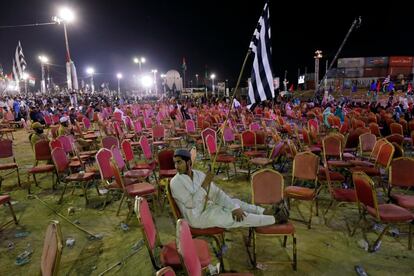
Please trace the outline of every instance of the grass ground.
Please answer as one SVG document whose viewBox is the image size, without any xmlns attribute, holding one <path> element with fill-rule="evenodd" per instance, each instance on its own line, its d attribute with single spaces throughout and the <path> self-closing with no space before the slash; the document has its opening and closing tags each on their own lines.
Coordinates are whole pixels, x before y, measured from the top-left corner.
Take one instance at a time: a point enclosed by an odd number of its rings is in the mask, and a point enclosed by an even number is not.
<svg viewBox="0 0 414 276">
<path fill-rule="evenodd" d="M 76 240 L 72 249 L 64 246 L 59 275 L 97 275 L 130 253 L 134 244 L 142 238 L 136 217 L 131 218 L 128 231 L 121 230 L 120 224 L 126 218 L 127 210 L 125 204 L 120 216 L 115 216 L 119 201 L 111 202 L 103 212 L 99 207 L 103 200 L 103 196 L 99 197 L 94 189 L 89 189 L 90 204 L 85 207 L 85 201 L 79 189 L 72 196 L 67 192 L 62 205 L 58 205 L 57 200 L 61 190 L 51 191 L 51 175 L 45 175 L 40 178 L 40 188 L 32 186 L 32 191 L 59 212 L 66 215 L 68 207 L 75 207 L 75 213 L 67 217 L 72 221 L 79 220 L 79 226 L 86 228 L 91 232 L 103 234 L 103 240 L 89 241 L 87 236 L 62 219 L 35 199 L 27 199 L 27 190 L 17 187 L 17 179 L 13 173 L 3 181 L 2 192 L 10 193 L 14 202 L 13 206 L 19 220 L 19 226 L 12 224 L 0 232 L 0 275 L 37 275 L 40 270 L 40 261 L 45 230 L 50 220 L 60 220 L 64 241 L 70 236 Z M 345 216 L 351 225 L 356 223 L 358 212 L 355 206 L 351 208 L 340 208 L 327 227 L 321 216 L 315 217 L 310 230 L 302 222 L 294 222 L 297 231 L 298 253 L 298 272 L 293 272 L 289 264 L 261 265 L 261 269 L 253 269 L 249 264 L 243 240 L 247 233 L 247 229 L 239 229 L 226 232 L 226 242 L 229 248 L 224 256 L 226 269 L 237 271 L 249 271 L 257 275 L 354 275 L 354 265 L 362 265 L 369 275 L 407 275 L 412 274 L 414 251 L 407 251 L 407 235 L 402 234 L 397 240 L 388 235 L 384 238 L 380 250 L 375 253 L 368 253 L 358 246 L 358 241 L 363 238 L 359 230 L 354 237 L 349 237 L 344 221 Z M 111 271 L 108 275 L 155 275 L 147 252 L 144 248 L 118 268 Z M 26 172 L 33 163 L 33 155 L 26 132 L 19 130 L 14 134 L 15 155 L 21 169 L 22 183 L 26 185 L 27 176 Z M 279 239 L 260 239 L 258 246 L 259 263 L 268 260 L 287 260 L 292 251 L 292 245 L 289 239 L 287 249 L 282 248 Z M 221 174 L 217 178 L 218 184 L 232 196 L 248 201 L 250 200 L 250 185 L 245 174 L 241 174 L 230 181 L 222 179 Z M 167 205 L 162 213 L 158 212 L 155 218 L 163 243 L 175 239 L 175 228 Z M 17 266 L 15 262 L 17 255 L 24 251 L 29 244 L 34 250 L 30 262 L 22 266 Z M 10 218 L 8 208 L 0 207 L 0 224 Z M 329 199 L 325 190 L 321 199 L 320 210 L 325 210 Z M 308 216 L 308 203 L 299 203 L 303 215 Z M 26 231 L 30 234 L 25 237 L 18 237 L 14 235 Z M 299 216 L 295 208 L 291 213 L 292 218 Z M 290 183 L 290 176 L 286 172 L 285 177 L 286 182 Z M 376 235 L 372 233 L 367 236 L 373 241 Z M 10 242 L 14 243 L 14 248 L 7 249 Z"/>
</svg>

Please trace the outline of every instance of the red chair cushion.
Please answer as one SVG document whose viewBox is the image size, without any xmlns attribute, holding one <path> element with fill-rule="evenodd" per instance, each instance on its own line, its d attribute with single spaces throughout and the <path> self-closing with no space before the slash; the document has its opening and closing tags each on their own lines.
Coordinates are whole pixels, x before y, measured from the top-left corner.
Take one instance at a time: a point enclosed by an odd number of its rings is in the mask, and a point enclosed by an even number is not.
<svg viewBox="0 0 414 276">
<path fill-rule="evenodd" d="M 231 163 L 235 162 L 235 158 L 234 156 L 226 155 L 218 155 L 216 161 L 216 162 L 227 163 Z"/>
<path fill-rule="evenodd" d="M 380 216 L 381 221 L 390 223 L 409 222 L 413 220 L 414 219 L 414 215 L 409 211 L 401 207 L 394 204 L 380 204 L 379 206 L 378 204 L 379 218 Z M 375 217 L 376 217 L 376 209 L 369 206 L 367 206 L 367 210 L 369 214 Z"/>
<path fill-rule="evenodd" d="M 351 160 L 349 161 L 352 165 L 356 166 L 369 167 L 373 167 L 374 165 L 374 163 L 368 161 L 362 160 Z"/>
<path fill-rule="evenodd" d="M 160 257 L 161 262 L 166 266 L 181 267 L 181 263 L 180 258 L 178 254 L 175 242 L 171 242 L 165 245 L 164 244 L 161 252 Z M 207 267 L 211 262 L 211 257 L 209 251 L 208 243 L 206 241 L 199 239 L 193 239 L 200 262 L 202 267 Z"/>
<path fill-rule="evenodd" d="M 144 182 L 141 183 L 133 184 L 126 186 L 127 193 L 131 196 L 133 196 L 134 197 L 138 195 L 139 196 L 147 195 L 155 192 L 155 187 L 152 185 L 148 183 Z"/>
<path fill-rule="evenodd" d="M 251 163 L 255 165 L 262 166 L 268 165 L 268 164 L 272 163 L 272 159 L 267 158 L 263 157 L 256 157 L 258 158 L 254 158 L 250 160 Z"/>
<path fill-rule="evenodd" d="M 6 163 L 4 164 L 0 164 L 0 170 L 5 170 L 17 168 L 19 166 L 15 163 Z"/>
<path fill-rule="evenodd" d="M 334 188 L 333 190 L 333 194 L 334 198 L 338 201 L 345 202 L 357 202 L 356 194 L 355 190 L 351 189 Z"/>
<path fill-rule="evenodd" d="M 176 169 L 173 169 L 169 170 L 159 170 L 159 176 L 162 177 L 174 177 L 176 175 L 177 171 Z"/>
<path fill-rule="evenodd" d="M 2 204 L 6 203 L 10 201 L 10 196 L 8 195 L 0 195 L 0 204 Z"/>
<path fill-rule="evenodd" d="M 330 168 L 331 167 L 349 167 L 353 166 L 350 162 L 342 160 L 331 160 L 327 161 L 327 162 Z"/>
<path fill-rule="evenodd" d="M 96 173 L 90 172 L 86 172 L 82 175 L 78 173 L 72 174 L 70 175 L 65 178 L 67 181 L 88 181 L 93 179 L 95 174 Z"/>
<path fill-rule="evenodd" d="M 350 171 L 353 172 L 364 172 L 369 176 L 380 176 L 381 174 L 379 168 L 373 167 L 364 167 L 356 166 L 358 167 L 351 168 Z"/>
<path fill-rule="evenodd" d="M 329 171 L 330 180 L 334 182 L 343 182 L 345 181 L 345 177 L 340 173 L 335 171 Z M 324 168 L 320 168 L 318 174 L 318 179 L 322 181 L 326 181 L 326 177 L 325 170 Z"/>
<path fill-rule="evenodd" d="M 285 195 L 291 198 L 306 200 L 311 200 L 315 197 L 315 193 L 314 189 L 312 189 L 304 187 L 293 186 L 289 186 L 285 188 Z"/>
<path fill-rule="evenodd" d="M 391 198 L 393 198 L 397 203 L 397 205 L 407 209 L 414 209 L 414 195 L 395 194 L 391 194 Z"/>
<path fill-rule="evenodd" d="M 55 169 L 54 165 L 44 164 L 46 165 L 39 165 L 32 168 L 28 170 L 28 173 L 35 174 L 40 173 L 51 172 L 55 170 Z"/>
<path fill-rule="evenodd" d="M 216 235 L 224 233 L 224 228 L 215 227 L 207 228 L 201 229 L 203 228 L 192 228 L 190 225 L 190 230 L 193 236 L 203 236 Z"/>
<path fill-rule="evenodd" d="M 295 233 L 295 229 L 293 224 L 289 222 L 288 223 L 282 224 L 276 224 L 265 226 L 260 227 L 256 227 L 254 228 L 257 234 L 264 234 L 283 235 L 290 235 Z"/>
<path fill-rule="evenodd" d="M 152 171 L 148 169 L 140 169 L 138 170 L 133 170 L 125 172 L 124 177 L 127 178 L 146 178 L 151 175 Z"/>
</svg>

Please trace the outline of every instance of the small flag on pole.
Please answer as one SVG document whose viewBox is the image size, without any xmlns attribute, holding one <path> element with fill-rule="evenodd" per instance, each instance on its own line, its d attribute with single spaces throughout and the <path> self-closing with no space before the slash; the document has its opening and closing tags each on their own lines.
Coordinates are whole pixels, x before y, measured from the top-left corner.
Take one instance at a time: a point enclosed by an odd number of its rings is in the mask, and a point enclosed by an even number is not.
<svg viewBox="0 0 414 276">
<path fill-rule="evenodd" d="M 13 77 L 14 81 L 18 82 L 23 79 L 23 75 L 27 65 L 25 60 L 22 48 L 20 41 L 18 41 L 18 44 L 16 48 L 15 55 L 13 61 Z"/>
<path fill-rule="evenodd" d="M 271 39 L 270 16 L 268 2 L 265 5 L 257 26 L 254 32 L 252 40 L 250 44 L 250 48 L 254 55 L 253 67 L 251 73 L 251 81 L 249 82 L 248 101 L 248 107 L 253 110 L 257 103 L 267 100 L 271 100 L 275 97 L 271 61 Z"/>
</svg>

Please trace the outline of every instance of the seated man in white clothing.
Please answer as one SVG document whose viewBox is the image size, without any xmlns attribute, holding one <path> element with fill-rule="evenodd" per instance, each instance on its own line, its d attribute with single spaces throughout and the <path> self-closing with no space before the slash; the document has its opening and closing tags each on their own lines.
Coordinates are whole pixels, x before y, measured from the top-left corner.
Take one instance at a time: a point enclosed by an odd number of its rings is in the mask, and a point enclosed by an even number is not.
<svg viewBox="0 0 414 276">
<path fill-rule="evenodd" d="M 253 227 L 270 225 L 275 223 L 275 219 L 273 215 L 264 215 L 265 208 L 245 203 L 237 199 L 232 199 L 212 182 L 213 176 L 211 173 L 206 174 L 200 171 L 192 169 L 191 156 L 190 152 L 183 149 L 175 150 L 174 157 L 174 161 L 177 174 L 171 179 L 171 192 L 182 214 L 192 227 L 199 228 L 220 227 L 224 228 L 247 227 Z"/>
</svg>

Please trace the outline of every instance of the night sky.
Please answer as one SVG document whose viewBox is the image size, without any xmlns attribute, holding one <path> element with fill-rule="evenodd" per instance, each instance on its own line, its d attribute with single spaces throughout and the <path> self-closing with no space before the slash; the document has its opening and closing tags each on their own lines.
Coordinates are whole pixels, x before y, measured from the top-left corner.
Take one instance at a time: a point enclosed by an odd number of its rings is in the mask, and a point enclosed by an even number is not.
<svg viewBox="0 0 414 276">
<path fill-rule="evenodd" d="M 156 68 L 160 73 L 172 69 L 181 70 L 183 56 L 187 63 L 187 79 L 190 75 L 194 83 L 196 73 L 203 77 L 207 68 L 209 73 L 215 72 L 218 82 L 228 78 L 232 84 L 236 79 L 264 4 L 263 1 L 178 1 L 161 0 L 157 1 L 42 1 L 38 0 L 22 1 L 13 0 L 2 4 L 0 11 L 0 26 L 48 22 L 60 6 L 64 5 L 73 8 L 76 13 L 76 22 L 68 26 L 70 50 L 80 79 L 86 76 L 85 68 L 92 65 L 97 73 L 95 77 L 97 84 L 107 80 L 114 87 L 116 83 L 115 73 L 122 72 L 127 79 L 138 72 L 138 66 L 131 61 L 134 56 L 145 56 L 148 62 L 143 65 L 144 70 L 149 71 Z M 284 71 L 288 69 L 288 79 L 292 82 L 296 82 L 298 67 L 303 72 L 306 65 L 309 72 L 313 71 L 314 52 L 317 48 L 323 51 L 324 57 L 321 61 L 321 68 L 325 63 L 325 58 L 332 59 L 357 15 L 340 15 L 333 13 L 313 18 L 311 12 L 307 15 L 281 12 L 276 0 L 271 6 L 274 75 L 283 77 Z M 381 14 L 374 16 L 363 16 L 361 28 L 353 31 L 344 47 L 340 57 L 407 55 L 414 55 L 412 23 L 410 16 Z M 37 59 L 38 54 L 46 54 L 55 65 L 51 67 L 52 78 L 60 85 L 65 79 L 65 52 L 63 26 L 55 25 L 20 28 L 0 28 L 0 61 L 6 74 L 11 72 L 12 60 L 18 39 L 21 41 L 28 66 L 27 71 L 39 77 L 40 73 L 40 65 Z M 245 76 L 250 75 L 251 61 L 247 65 Z"/>
</svg>

